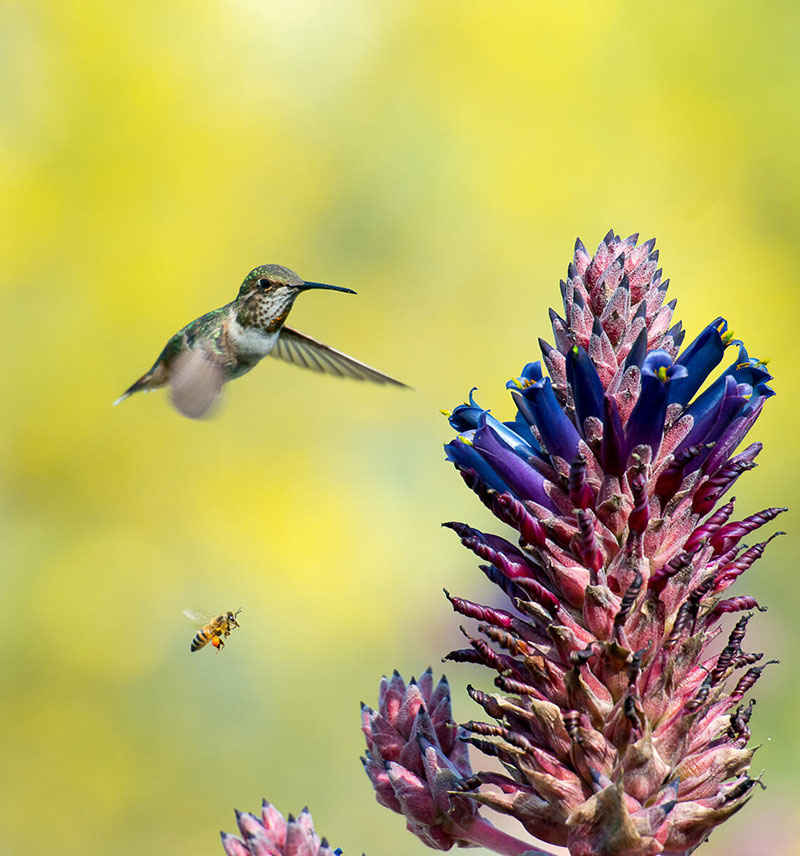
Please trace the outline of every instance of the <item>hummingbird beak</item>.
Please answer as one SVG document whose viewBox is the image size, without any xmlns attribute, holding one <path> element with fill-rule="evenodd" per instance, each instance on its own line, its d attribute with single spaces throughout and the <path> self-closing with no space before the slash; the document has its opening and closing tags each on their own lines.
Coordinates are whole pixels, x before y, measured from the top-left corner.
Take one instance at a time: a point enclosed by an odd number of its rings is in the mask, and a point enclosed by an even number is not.
<svg viewBox="0 0 800 856">
<path fill-rule="evenodd" d="M 333 290 L 346 293 L 355 294 L 357 293 L 351 289 L 327 284 L 313 282 L 304 282 L 304 284 L 296 288 L 301 291 L 317 289 Z"/>
</svg>

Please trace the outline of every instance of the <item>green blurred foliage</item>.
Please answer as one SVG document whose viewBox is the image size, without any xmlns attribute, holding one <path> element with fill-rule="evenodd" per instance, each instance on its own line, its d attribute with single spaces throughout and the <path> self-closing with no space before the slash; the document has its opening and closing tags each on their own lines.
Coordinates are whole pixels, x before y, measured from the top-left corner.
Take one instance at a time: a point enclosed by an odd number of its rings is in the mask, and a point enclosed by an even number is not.
<svg viewBox="0 0 800 856">
<path fill-rule="evenodd" d="M 756 355 L 772 357 L 776 391 L 754 435 L 766 443 L 759 470 L 736 485 L 741 512 L 798 502 L 798 400 L 793 382 L 798 304 L 797 239 L 800 222 L 798 4 L 696 4 L 241 0 L 116 2 L 0 1 L 0 283 L 6 308 L 0 461 L 0 593 L 2 605 L 0 852 L 17 854 L 221 854 L 216 830 L 234 828 L 232 808 L 255 809 L 264 794 L 286 813 L 310 804 L 318 829 L 351 854 L 424 853 L 397 816 L 377 807 L 361 769 L 358 700 L 374 701 L 379 675 L 393 667 L 416 673 L 458 643 L 457 625 L 440 587 L 477 597 L 485 590 L 474 562 L 438 524 L 451 518 L 486 522 L 486 514 L 442 458 L 449 429 L 438 413 L 478 385 L 480 402 L 509 413 L 503 382 L 536 355 L 577 233 L 593 248 L 608 228 L 656 237 L 689 335 L 722 313 Z M 264 261 L 288 264 L 306 277 L 354 287 L 358 298 L 321 292 L 302 297 L 292 315 L 297 326 L 415 385 L 414 393 L 337 382 L 270 361 L 228 388 L 224 407 L 211 422 L 193 423 L 176 416 L 160 392 L 109 407 L 182 323 L 231 299 L 244 273 Z M 798 537 L 778 540 L 735 593 L 753 593 L 771 609 L 752 624 L 753 643 L 784 660 L 762 678 L 753 731 L 770 788 L 712 839 L 704 854 L 796 853 L 798 657 Z M 239 608 L 242 622 L 224 653 L 188 654 L 192 631 L 181 608 Z M 475 715 L 462 686 L 486 677 L 456 665 L 450 669 L 460 719 Z"/>
</svg>

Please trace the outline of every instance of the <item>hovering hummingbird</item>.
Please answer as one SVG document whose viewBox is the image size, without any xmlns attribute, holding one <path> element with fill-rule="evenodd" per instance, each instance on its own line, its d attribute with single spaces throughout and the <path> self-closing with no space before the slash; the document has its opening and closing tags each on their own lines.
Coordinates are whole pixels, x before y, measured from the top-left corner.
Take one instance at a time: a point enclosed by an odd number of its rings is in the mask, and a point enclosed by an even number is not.
<svg viewBox="0 0 800 856">
<path fill-rule="evenodd" d="M 245 277 L 235 300 L 196 319 L 181 329 L 169 340 L 151 369 L 128 388 L 114 405 L 138 391 L 148 391 L 169 384 L 173 404 L 180 413 L 192 418 L 200 418 L 208 412 L 218 397 L 223 384 L 247 373 L 265 356 L 271 355 L 297 366 L 337 376 L 405 387 L 403 383 L 285 324 L 286 319 L 298 295 L 307 290 L 324 289 L 356 294 L 351 289 L 303 280 L 293 271 L 283 266 L 271 264 L 256 267 Z"/>
</svg>

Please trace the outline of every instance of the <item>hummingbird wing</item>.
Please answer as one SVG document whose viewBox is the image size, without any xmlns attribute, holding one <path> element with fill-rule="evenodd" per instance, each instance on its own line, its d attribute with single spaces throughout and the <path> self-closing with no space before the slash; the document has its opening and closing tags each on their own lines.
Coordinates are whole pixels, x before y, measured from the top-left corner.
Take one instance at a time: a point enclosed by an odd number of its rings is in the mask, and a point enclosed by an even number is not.
<svg viewBox="0 0 800 856">
<path fill-rule="evenodd" d="M 291 327 L 283 326 L 277 341 L 270 354 L 291 364 L 318 372 L 380 384 L 389 384 L 407 388 L 407 385 Z"/>
<path fill-rule="evenodd" d="M 176 409 L 185 416 L 196 419 L 203 417 L 208 413 L 219 396 L 224 378 L 224 368 L 221 358 L 209 349 L 201 344 L 181 353 L 176 357 L 170 367 L 169 377 L 172 402 Z"/>
</svg>

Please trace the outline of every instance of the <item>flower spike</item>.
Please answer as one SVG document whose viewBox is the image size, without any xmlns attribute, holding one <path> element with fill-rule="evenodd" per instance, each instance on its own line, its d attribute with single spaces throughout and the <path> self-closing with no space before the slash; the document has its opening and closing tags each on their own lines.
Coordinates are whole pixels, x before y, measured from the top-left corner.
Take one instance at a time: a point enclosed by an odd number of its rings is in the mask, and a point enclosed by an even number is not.
<svg viewBox="0 0 800 856">
<path fill-rule="evenodd" d="M 448 445 L 448 456 L 491 511 L 517 533 L 518 543 L 456 523 L 447 524 L 484 563 L 480 567 L 500 591 L 490 607 L 446 593 L 454 611 L 479 623 L 477 633 L 463 629 L 470 645 L 447 658 L 490 667 L 496 692 L 467 688 L 490 721 L 467 721 L 452 746 L 469 744 L 506 768 L 472 774 L 465 759 L 454 765 L 445 747 L 422 743 L 432 760 L 414 773 L 427 783 L 430 808 L 468 818 L 465 801 L 515 817 L 529 834 L 578 856 L 688 856 L 714 829 L 752 798 L 748 724 L 755 702 L 740 703 L 773 661 L 742 649 L 747 625 L 760 605 L 746 594 L 723 599 L 722 593 L 753 566 L 772 538 L 747 546 L 741 541 L 786 510 L 778 506 L 734 520 L 734 501 L 722 499 L 741 475 L 754 467 L 760 443 L 735 453 L 772 394 L 765 362 L 751 357 L 719 316 L 681 351 L 684 329 L 672 319 L 676 301 L 667 301 L 654 241 L 622 240 L 610 230 L 592 257 L 579 239 L 561 289 L 563 313 L 550 312 L 555 345 L 540 340 L 544 364 L 530 363 L 507 385 L 517 412 L 511 421 L 501 423 L 473 402 L 450 418 L 459 437 Z M 433 769 L 448 782 L 449 804 L 434 792 Z M 722 651 L 709 645 L 740 614 Z M 713 378 L 732 346 L 737 356 Z M 375 778 L 379 801 L 385 784 Z M 471 442 L 470 453 L 452 449 Z"/>
<path fill-rule="evenodd" d="M 429 667 L 417 682 L 413 677 L 408 686 L 396 670 L 391 679 L 382 678 L 377 711 L 362 704 L 362 729 L 366 738 L 367 750 L 362 761 L 379 803 L 405 816 L 407 829 L 433 849 L 448 850 L 454 845 L 465 846 L 480 845 L 506 856 L 550 856 L 544 852 L 503 832 L 479 816 L 477 801 L 464 793 L 465 785 L 472 777 L 467 751 L 469 730 L 452 722 L 449 684 L 444 676 L 434 687 L 432 671 Z M 451 598 L 455 609 L 471 615 L 476 605 Z"/>
</svg>

